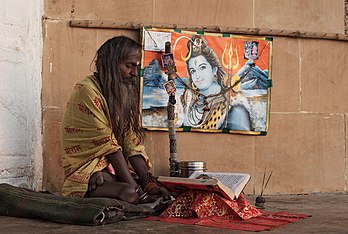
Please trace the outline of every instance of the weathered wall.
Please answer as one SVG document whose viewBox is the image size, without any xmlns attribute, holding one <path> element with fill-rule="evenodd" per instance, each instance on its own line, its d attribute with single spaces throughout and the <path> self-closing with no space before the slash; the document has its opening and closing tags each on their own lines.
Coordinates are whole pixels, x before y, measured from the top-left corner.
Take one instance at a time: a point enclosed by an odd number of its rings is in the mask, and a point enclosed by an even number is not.
<svg viewBox="0 0 348 234">
<path fill-rule="evenodd" d="M 43 12 L 43 1 L 25 0 L 15 0 L 13 1 L 0 1 L 0 68 L 1 72 L 0 79 L 1 86 L 0 93 L 0 183 L 8 183 L 21 186 L 40 189 L 42 181 L 42 147 L 41 143 L 42 139 L 41 134 L 41 84 L 42 52 L 42 30 L 41 19 Z"/>
<path fill-rule="evenodd" d="M 346 115 L 348 107 L 345 103 L 347 96 L 348 70 L 347 65 L 348 43 L 340 41 L 307 39 L 283 37 L 274 37 L 273 50 L 273 84 L 271 100 L 270 128 L 267 136 L 250 136 L 226 134 L 178 133 L 178 160 L 203 160 L 207 162 L 209 171 L 241 171 L 251 173 L 252 179 L 246 190 L 247 193 L 259 193 L 264 169 L 273 170 L 273 175 L 266 191 L 267 194 L 284 193 L 338 192 L 347 191 L 347 162 L 346 151 L 347 135 L 346 131 L 347 121 Z M 90 20 L 110 20 L 121 23 L 133 22 L 147 24 L 172 24 L 206 26 L 223 26 L 295 30 L 330 33 L 344 33 L 344 0 L 293 0 L 289 1 L 271 0 L 225 0 L 189 1 L 133 0 L 129 1 L 113 0 L 96 1 L 68 0 L 57 1 L 45 0 L 43 79 L 42 102 L 43 106 L 44 162 L 44 186 L 51 190 L 59 190 L 64 178 L 61 166 L 60 149 L 60 121 L 66 103 L 74 84 L 90 73 L 89 67 L 97 48 L 108 38 L 123 33 L 137 39 L 140 37 L 137 31 L 76 28 L 69 27 L 69 21 L 73 19 Z M 169 141 L 167 132 L 152 132 L 148 131 L 146 144 L 147 150 L 154 163 L 153 171 L 157 175 L 168 174 Z"/>
</svg>

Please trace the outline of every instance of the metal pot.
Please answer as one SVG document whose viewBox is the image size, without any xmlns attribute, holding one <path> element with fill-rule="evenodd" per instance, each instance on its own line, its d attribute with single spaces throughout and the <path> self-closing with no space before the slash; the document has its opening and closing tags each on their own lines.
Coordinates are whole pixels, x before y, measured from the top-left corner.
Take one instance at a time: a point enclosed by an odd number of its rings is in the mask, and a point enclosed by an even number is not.
<svg viewBox="0 0 348 234">
<path fill-rule="evenodd" d="M 182 177 L 189 177 L 192 173 L 196 171 L 201 172 L 207 172 L 206 163 L 202 161 L 182 161 L 178 163 L 179 176 Z"/>
</svg>

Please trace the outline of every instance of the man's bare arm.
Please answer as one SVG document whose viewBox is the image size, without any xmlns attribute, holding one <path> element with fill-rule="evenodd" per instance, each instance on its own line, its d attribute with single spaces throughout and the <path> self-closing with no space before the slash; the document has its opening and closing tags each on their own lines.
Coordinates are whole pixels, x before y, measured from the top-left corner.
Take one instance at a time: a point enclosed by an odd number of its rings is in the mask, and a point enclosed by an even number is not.
<svg viewBox="0 0 348 234">
<path fill-rule="evenodd" d="M 123 182 L 125 182 L 129 184 L 133 187 L 135 188 L 137 185 L 130 172 L 126 161 L 121 150 L 119 150 L 115 153 L 110 154 L 107 156 L 109 160 L 116 172 L 119 180 Z"/>
<path fill-rule="evenodd" d="M 129 161 L 133 168 L 135 172 L 138 176 L 139 178 L 148 173 L 148 167 L 145 160 L 144 159 L 141 155 L 137 155 L 129 157 Z"/>
</svg>

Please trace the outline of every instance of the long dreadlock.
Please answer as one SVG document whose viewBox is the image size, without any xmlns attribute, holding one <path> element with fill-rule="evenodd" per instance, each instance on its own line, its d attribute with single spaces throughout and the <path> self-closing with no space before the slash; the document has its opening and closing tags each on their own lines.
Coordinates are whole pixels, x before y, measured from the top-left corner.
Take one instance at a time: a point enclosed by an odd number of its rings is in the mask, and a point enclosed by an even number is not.
<svg viewBox="0 0 348 234">
<path fill-rule="evenodd" d="M 127 131 L 131 130 L 136 134 L 140 141 L 143 141 L 145 135 L 141 126 L 140 115 L 139 97 L 140 83 L 138 78 L 137 80 L 134 95 L 136 95 L 135 99 L 138 103 L 130 108 L 125 107 L 123 99 L 128 98 L 122 91 L 122 80 L 121 71 L 118 65 L 130 56 L 134 55 L 141 52 L 141 45 L 129 38 L 124 36 L 119 36 L 110 39 L 103 44 L 97 51 L 96 67 L 97 71 L 96 76 L 99 81 L 103 95 L 108 105 L 110 113 L 110 121 L 112 125 L 112 129 L 118 142 L 122 144 L 124 140 Z"/>
</svg>

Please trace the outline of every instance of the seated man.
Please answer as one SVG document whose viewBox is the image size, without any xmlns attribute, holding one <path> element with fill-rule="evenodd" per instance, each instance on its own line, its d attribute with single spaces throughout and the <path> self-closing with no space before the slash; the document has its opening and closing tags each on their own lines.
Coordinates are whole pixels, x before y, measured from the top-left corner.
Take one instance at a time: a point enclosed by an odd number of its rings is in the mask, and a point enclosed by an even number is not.
<svg viewBox="0 0 348 234">
<path fill-rule="evenodd" d="M 66 178 L 62 190 L 63 195 L 86 197 L 106 197 L 119 199 L 134 204 L 153 201 L 161 196 L 170 197 L 169 192 L 161 186 L 148 170 L 151 165 L 145 151 L 143 143 L 144 139 L 144 132 L 141 126 L 139 99 L 139 93 L 140 85 L 138 71 L 141 59 L 141 46 L 133 40 L 122 35 L 108 40 L 97 50 L 96 63 L 96 72 L 92 75 L 87 77 L 75 86 L 62 121 L 62 142 L 63 162 Z"/>
</svg>

